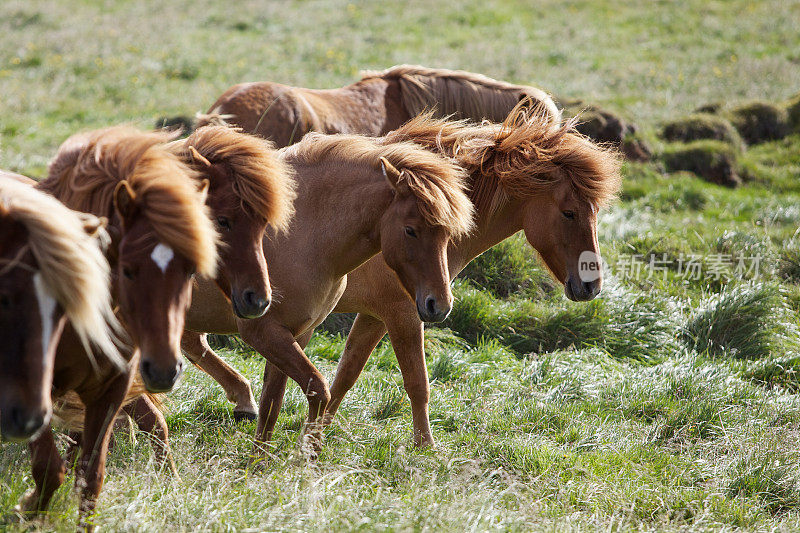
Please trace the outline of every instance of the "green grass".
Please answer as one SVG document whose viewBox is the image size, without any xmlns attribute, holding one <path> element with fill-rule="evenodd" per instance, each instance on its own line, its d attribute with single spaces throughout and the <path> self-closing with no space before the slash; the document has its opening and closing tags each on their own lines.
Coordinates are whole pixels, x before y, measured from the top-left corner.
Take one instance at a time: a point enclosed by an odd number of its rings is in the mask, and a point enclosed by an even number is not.
<svg viewBox="0 0 800 533">
<path fill-rule="evenodd" d="M 236 82 L 268 79 L 318 88 L 352 83 L 360 68 L 381 68 L 403 62 L 473 70 L 510 81 L 536 84 L 564 98 L 578 98 L 614 111 L 636 124 L 656 155 L 651 163 L 625 163 L 622 201 L 599 214 L 599 239 L 606 265 L 604 292 L 591 303 L 569 303 L 520 234 L 480 256 L 454 284 L 456 306 L 445 324 L 426 329 L 425 343 L 431 390 L 430 418 L 437 445 L 433 450 L 415 450 L 411 437 L 411 408 L 391 345 L 384 339 L 342 405 L 317 462 L 308 462 L 297 444 L 307 405 L 298 387 L 291 383 L 266 460 L 250 462 L 255 423 L 235 423 L 222 390 L 194 367 L 169 398 L 167 416 L 180 480 L 157 468 L 146 436 L 134 431 L 118 431 L 96 520 L 107 531 L 343 530 L 448 531 L 800 530 L 800 355 L 797 326 L 800 309 L 800 134 L 796 131 L 800 51 L 800 3 L 795 1 L 629 2 L 473 0 L 450 4 L 322 1 L 219 3 L 208 1 L 166 3 L 85 0 L 81 2 L 9 0 L 0 4 L 0 167 L 40 177 L 60 141 L 76 131 L 125 121 L 151 128 L 157 120 L 205 111 L 222 91 Z M 744 183 L 734 190 L 705 182 L 679 157 L 685 146 L 658 137 L 667 122 L 684 123 L 700 105 L 719 102 L 719 117 L 754 99 L 774 104 L 796 132 L 781 139 L 743 147 L 725 122 L 717 134 L 733 144 L 697 139 L 709 124 L 695 124 L 672 139 L 729 152 Z M 78 511 L 70 474 L 42 524 L 15 524 L 9 511 L 32 484 L 27 449 L 4 443 L 0 449 L 0 529 L 72 531 Z M 330 380 L 344 345 L 348 318 L 333 317 L 311 341 L 307 353 Z M 214 338 L 214 346 L 259 389 L 264 362 L 236 338 Z M 705 275 L 686 276 L 690 259 Z"/>
</svg>

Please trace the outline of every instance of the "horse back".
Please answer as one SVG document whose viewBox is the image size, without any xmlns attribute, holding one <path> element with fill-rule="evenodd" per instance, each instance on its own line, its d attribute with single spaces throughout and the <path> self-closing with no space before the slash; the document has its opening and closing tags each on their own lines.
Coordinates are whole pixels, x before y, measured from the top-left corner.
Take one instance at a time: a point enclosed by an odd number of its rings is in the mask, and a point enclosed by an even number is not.
<svg viewBox="0 0 800 533">
<path fill-rule="evenodd" d="M 211 107 L 208 114 L 225 115 L 226 121 L 241 128 L 246 132 L 271 140 L 280 148 L 298 142 L 307 132 L 314 131 L 328 134 L 347 133 L 377 136 L 382 135 L 396 128 L 410 118 L 401 102 L 400 87 L 396 80 L 371 79 L 361 81 L 349 86 L 335 89 L 309 89 L 289 86 L 271 82 L 244 83 L 230 87 Z"/>
</svg>

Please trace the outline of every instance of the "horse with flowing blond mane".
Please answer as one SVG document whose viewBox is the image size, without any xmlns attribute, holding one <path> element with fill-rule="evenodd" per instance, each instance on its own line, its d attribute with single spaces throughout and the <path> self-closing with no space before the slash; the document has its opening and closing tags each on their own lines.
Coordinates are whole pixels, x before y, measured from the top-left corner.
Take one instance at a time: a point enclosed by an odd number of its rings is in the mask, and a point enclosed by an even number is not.
<svg viewBox="0 0 800 533">
<path fill-rule="evenodd" d="M 23 441 L 33 437 L 50 421 L 52 410 L 50 395 L 55 349 L 67 319 L 84 346 L 94 345 L 94 352 L 119 368 L 124 368 L 124 362 L 112 340 L 119 327 L 112 310 L 109 289 L 109 266 L 101 248 L 109 240 L 102 221 L 93 216 L 72 211 L 57 200 L 21 182 L 27 178 L 0 171 L 0 329 L 4 348 L 0 354 L 0 435 L 3 439 Z"/>
<path fill-rule="evenodd" d="M 301 385 L 309 403 L 309 422 L 306 433 L 314 443 L 319 421 L 329 398 L 328 384 L 303 351 L 312 331 L 334 307 L 344 288 L 347 274 L 381 250 L 406 294 L 415 298 L 417 311 L 427 320 L 441 320 L 451 310 L 452 298 L 444 253 L 451 236 L 462 236 L 471 229 L 472 206 L 466 194 L 461 170 L 442 157 L 411 143 L 379 143 L 376 139 L 358 136 L 312 134 L 296 145 L 280 151 L 280 158 L 296 172 L 298 187 L 294 218 L 287 233 L 271 231 L 262 240 L 272 283 L 280 296 L 262 317 L 249 320 L 236 319 L 228 309 L 217 287 L 202 281 L 187 317 L 187 325 L 199 332 L 190 343 L 185 335 L 183 347 L 191 361 L 220 360 L 207 344 L 204 333 L 240 333 L 243 339 L 266 358 L 265 381 L 286 383 L 287 375 Z M 263 428 L 271 426 L 270 417 L 278 411 L 270 405 L 269 398 L 262 398 L 257 435 L 257 441 L 269 439 Z M 241 402 L 253 404 L 252 392 Z"/>
<path fill-rule="evenodd" d="M 447 254 L 449 273 L 454 277 L 477 255 L 522 229 L 555 279 L 562 283 L 567 297 L 577 301 L 590 300 L 598 294 L 602 285 L 596 227 L 598 209 L 615 197 L 620 187 L 620 160 L 616 152 L 592 142 L 575 131 L 572 120 L 554 128 L 546 112 L 520 105 L 502 124 L 471 125 L 465 122 L 452 122 L 425 115 L 415 118 L 380 141 L 384 143 L 412 141 L 450 157 L 468 172 L 469 194 L 476 210 L 476 230 L 450 244 Z M 423 321 L 379 253 L 348 275 L 346 289 L 333 311 L 358 313 L 349 335 L 331 390 L 331 397 L 325 418 L 329 422 L 362 371 L 369 356 L 388 330 L 403 376 L 405 389 L 411 400 L 416 445 L 434 444 L 428 416 L 429 387 L 423 345 Z M 231 376 L 214 376 L 241 410 L 247 408 L 243 403 L 252 394 L 245 384 Z M 268 390 L 266 382 L 262 397 L 272 398 L 272 405 L 279 405 L 283 391 L 280 382 Z M 274 425 L 277 412 L 270 419 Z"/>
<path fill-rule="evenodd" d="M 399 65 L 386 70 L 365 72 L 360 81 L 342 88 L 317 90 L 289 86 L 272 82 L 242 83 L 229 88 L 210 108 L 210 115 L 223 115 L 227 121 L 249 132 L 271 140 L 279 146 L 287 146 L 298 141 L 309 131 L 328 133 L 351 133 L 379 136 L 397 128 L 411 118 L 429 110 L 439 117 L 502 122 L 519 102 L 524 100 L 542 107 L 554 123 L 560 122 L 561 114 L 550 96 L 540 89 L 496 80 L 479 74 L 457 70 L 435 69 L 410 65 Z M 201 115 L 197 124 L 207 124 L 211 118 Z"/>
<path fill-rule="evenodd" d="M 205 207 L 206 187 L 199 187 L 194 172 L 164 146 L 173 137 L 160 133 L 144 133 L 129 127 L 113 127 L 71 137 L 60 148 L 50 166 L 48 177 L 36 187 L 55 196 L 69 207 L 107 218 L 111 242 L 106 255 L 111 265 L 111 287 L 128 339 L 118 343 L 121 353 L 130 362 L 123 370 L 101 361 L 91 364 L 72 327 L 66 328 L 56 350 L 53 373 L 52 394 L 54 400 L 73 390 L 86 407 L 81 457 L 78 462 L 78 477 L 82 480 L 80 514 L 82 521 L 93 512 L 102 483 L 111 425 L 130 389 L 133 377 L 140 365 L 144 383 L 150 391 L 163 391 L 172 387 L 180 375 L 182 364 L 179 346 L 185 311 L 189 304 L 194 273 L 211 278 L 216 274 L 218 237 Z M 48 428 L 30 442 L 36 488 L 24 497 L 19 506 L 22 513 L 40 513 L 46 508 L 54 492 L 63 481 L 66 468 L 54 441 L 52 431 Z"/>
</svg>

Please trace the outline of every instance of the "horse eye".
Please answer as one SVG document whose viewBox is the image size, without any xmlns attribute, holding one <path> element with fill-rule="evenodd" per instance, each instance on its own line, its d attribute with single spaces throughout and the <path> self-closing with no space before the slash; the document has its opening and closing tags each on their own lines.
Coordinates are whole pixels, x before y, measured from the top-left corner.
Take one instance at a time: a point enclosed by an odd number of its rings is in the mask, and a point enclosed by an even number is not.
<svg viewBox="0 0 800 533">
<path fill-rule="evenodd" d="M 124 267 L 123 266 L 122 271 L 124 277 L 130 280 L 133 280 L 135 276 L 134 277 L 134 272 L 128 267 Z"/>
<path fill-rule="evenodd" d="M 11 299 L 7 294 L 4 294 L 0 295 L 0 309 L 5 310 L 10 310 L 11 306 Z"/>
<path fill-rule="evenodd" d="M 562 211 L 563 216 L 566 218 L 571 220 L 575 218 L 575 214 L 574 212 L 569 210 L 564 210 L 566 211 Z"/>
<path fill-rule="evenodd" d="M 418 236 L 417 235 L 413 228 L 409 226 L 406 226 L 405 228 L 405 232 L 408 236 L 416 238 Z"/>
<path fill-rule="evenodd" d="M 217 216 L 217 222 L 220 227 L 224 229 L 229 230 L 231 229 L 230 222 L 228 218 L 223 216 L 219 216 L 218 218 Z"/>
</svg>

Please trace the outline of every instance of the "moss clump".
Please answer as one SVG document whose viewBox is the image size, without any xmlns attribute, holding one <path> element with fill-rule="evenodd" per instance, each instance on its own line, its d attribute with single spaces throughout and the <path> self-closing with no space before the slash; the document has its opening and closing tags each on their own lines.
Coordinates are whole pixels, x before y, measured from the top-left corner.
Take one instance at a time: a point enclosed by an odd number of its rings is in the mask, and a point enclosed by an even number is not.
<svg viewBox="0 0 800 533">
<path fill-rule="evenodd" d="M 729 187 L 736 187 L 742 182 L 737 172 L 737 158 L 736 151 L 727 143 L 716 140 L 700 140 L 685 144 L 676 143 L 667 147 L 663 153 L 663 160 L 666 167 L 670 172 L 681 171 L 688 171 L 709 182 Z"/>
<path fill-rule="evenodd" d="M 750 144 L 756 144 L 771 140 L 781 139 L 789 134 L 789 127 L 787 110 L 772 103 L 756 101 L 740 105 L 731 109 L 727 114 L 731 121 L 745 141 Z"/>
<path fill-rule="evenodd" d="M 166 129 L 172 131 L 179 130 L 183 136 L 188 136 L 194 129 L 194 121 L 191 117 L 185 116 L 175 116 L 171 117 L 161 117 L 156 120 L 155 125 L 155 129 Z"/>
<path fill-rule="evenodd" d="M 800 133 L 800 92 L 790 99 L 786 104 L 787 119 L 789 125 L 793 132 Z"/>
<path fill-rule="evenodd" d="M 649 161 L 652 156 L 652 151 L 643 139 L 637 136 L 637 127 L 620 116 L 608 110 L 594 105 L 588 104 L 581 100 L 557 100 L 557 104 L 562 107 L 564 116 L 569 118 L 574 117 L 580 118 L 576 130 L 597 142 L 608 143 L 618 147 L 627 159 L 637 161 Z"/>
<path fill-rule="evenodd" d="M 720 102 L 713 102 L 706 104 L 699 107 L 694 110 L 694 113 L 715 114 L 719 112 L 724 106 L 724 104 Z"/>
<path fill-rule="evenodd" d="M 725 142 L 737 149 L 742 149 L 742 140 L 738 132 L 730 122 L 722 117 L 706 113 L 696 113 L 683 118 L 668 122 L 664 125 L 661 135 L 664 139 L 673 142 L 688 142 L 705 139 L 711 139 Z"/>
</svg>

